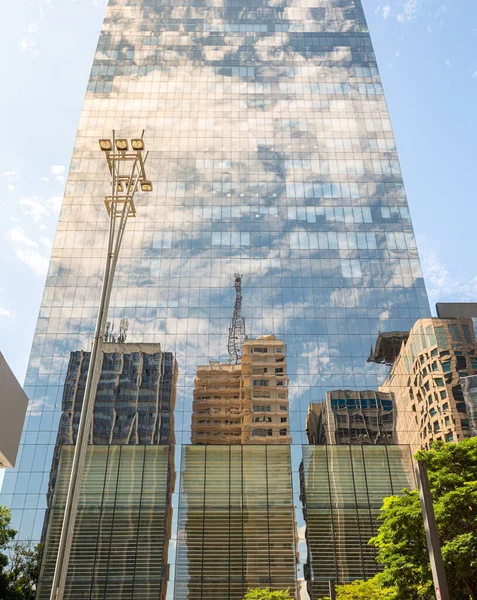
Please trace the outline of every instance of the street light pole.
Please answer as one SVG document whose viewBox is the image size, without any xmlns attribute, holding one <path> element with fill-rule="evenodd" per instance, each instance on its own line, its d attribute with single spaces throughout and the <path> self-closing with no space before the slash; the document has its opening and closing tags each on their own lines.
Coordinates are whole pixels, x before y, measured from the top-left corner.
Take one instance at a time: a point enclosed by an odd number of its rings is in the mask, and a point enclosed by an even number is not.
<svg viewBox="0 0 477 600">
<path fill-rule="evenodd" d="M 68 490 L 51 593 L 50 600 L 63 600 L 67 573 L 78 506 L 79 496 L 84 470 L 88 441 L 92 426 L 95 398 L 102 365 L 102 347 L 113 282 L 118 258 L 125 229 L 129 217 L 136 217 L 134 197 L 139 184 L 144 192 L 152 191 L 152 183 L 146 178 L 145 165 L 148 153 L 143 156 L 144 146 L 144 130 L 140 139 L 131 139 L 132 151 L 129 151 L 128 139 L 117 139 L 114 130 L 112 140 L 106 139 L 99 140 L 101 149 L 105 154 L 111 176 L 112 192 L 104 198 L 109 220 L 108 248 L 100 301 L 89 365 Z"/>
<path fill-rule="evenodd" d="M 415 470 L 425 530 L 427 544 L 436 596 L 436 600 L 450 600 L 446 576 L 438 534 L 432 498 L 427 471 L 427 462 L 417 460 Z"/>
</svg>

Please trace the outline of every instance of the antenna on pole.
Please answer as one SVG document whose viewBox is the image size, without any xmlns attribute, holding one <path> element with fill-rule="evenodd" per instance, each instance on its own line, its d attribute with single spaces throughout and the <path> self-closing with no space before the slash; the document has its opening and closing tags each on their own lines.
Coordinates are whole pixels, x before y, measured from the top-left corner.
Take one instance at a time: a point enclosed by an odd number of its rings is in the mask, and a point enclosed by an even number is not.
<svg viewBox="0 0 477 600">
<path fill-rule="evenodd" d="M 242 275 L 235 273 L 234 276 L 234 286 L 236 294 L 231 326 L 229 329 L 228 342 L 228 351 L 232 363 L 237 364 L 241 362 L 245 337 L 245 319 L 242 314 Z"/>
<path fill-rule="evenodd" d="M 117 339 L 118 343 L 125 343 L 127 338 L 127 332 L 129 327 L 129 323 L 127 318 L 122 318 L 120 321 L 118 340 Z"/>
</svg>

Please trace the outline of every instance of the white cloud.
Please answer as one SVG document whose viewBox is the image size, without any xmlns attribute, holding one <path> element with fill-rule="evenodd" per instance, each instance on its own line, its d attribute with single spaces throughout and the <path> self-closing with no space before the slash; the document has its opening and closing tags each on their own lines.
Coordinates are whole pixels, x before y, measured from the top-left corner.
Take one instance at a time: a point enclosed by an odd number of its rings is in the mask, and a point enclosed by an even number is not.
<svg viewBox="0 0 477 600">
<path fill-rule="evenodd" d="M 38 49 L 36 47 L 36 41 L 37 40 L 25 38 L 22 38 L 19 44 L 19 48 L 22 53 L 27 53 L 31 54 L 32 57 L 37 57 L 40 53 Z"/>
<path fill-rule="evenodd" d="M 15 313 L 14 313 L 8 309 L 6 309 L 0 306 L 0 318 L 4 319 L 7 318 L 13 318 L 15 315 Z"/>
<path fill-rule="evenodd" d="M 402 7 L 402 11 L 396 15 L 397 20 L 402 23 L 414 20 L 416 18 L 419 6 L 419 0 L 406 0 Z"/>
<path fill-rule="evenodd" d="M 0 177 L 13 177 L 17 175 L 18 174 L 16 170 L 14 169 L 10 169 L 0 173 Z"/>
<path fill-rule="evenodd" d="M 56 181 L 64 182 L 65 180 L 64 174 L 66 170 L 65 166 L 61 165 L 53 165 L 51 168 L 51 172 L 54 177 Z"/>
<path fill-rule="evenodd" d="M 54 196 L 49 198 L 48 197 L 47 202 L 48 204 L 54 212 L 59 212 L 61 208 L 63 197 L 61 196 Z"/>
<path fill-rule="evenodd" d="M 451 66 L 451 62 L 450 60 L 446 60 L 445 63 L 446 66 L 449 67 Z"/>
<path fill-rule="evenodd" d="M 420 250 L 422 267 L 431 305 L 432 307 L 436 302 L 457 301 L 474 301 L 477 296 L 477 275 L 471 275 L 467 274 L 461 270 L 450 270 L 446 264 L 442 262 L 434 245 L 425 238 L 421 238 L 418 245 Z"/>
<path fill-rule="evenodd" d="M 17 226 L 5 231 L 5 238 L 10 242 L 15 253 L 18 259 L 29 267 L 37 274 L 41 276 L 45 275 L 48 269 L 49 258 L 45 254 L 45 250 L 41 247 L 39 243 L 29 237 L 25 231 L 21 226 Z"/>
<path fill-rule="evenodd" d="M 14 191 L 15 189 L 15 188 L 14 184 L 7 184 L 7 189 L 10 191 Z"/>
<path fill-rule="evenodd" d="M 21 198 L 20 205 L 24 213 L 32 218 L 34 222 L 39 223 L 48 213 L 48 209 L 43 202 L 38 196 L 32 196 L 30 197 Z"/>
<path fill-rule="evenodd" d="M 472 74 L 472 78 L 477 79 L 477 70 L 474 70 Z"/>
<path fill-rule="evenodd" d="M 392 12 L 391 6 L 388 3 L 383 6 L 378 6 L 377 10 L 376 8 L 376 13 L 378 16 L 382 16 L 383 19 L 387 19 L 391 16 Z"/>
<path fill-rule="evenodd" d="M 38 223 L 51 214 L 58 213 L 61 207 L 62 197 L 60 196 L 54 196 L 44 200 L 37 196 L 32 196 L 30 197 L 21 198 L 20 205 L 24 213 L 32 218 L 34 222 Z"/>
</svg>

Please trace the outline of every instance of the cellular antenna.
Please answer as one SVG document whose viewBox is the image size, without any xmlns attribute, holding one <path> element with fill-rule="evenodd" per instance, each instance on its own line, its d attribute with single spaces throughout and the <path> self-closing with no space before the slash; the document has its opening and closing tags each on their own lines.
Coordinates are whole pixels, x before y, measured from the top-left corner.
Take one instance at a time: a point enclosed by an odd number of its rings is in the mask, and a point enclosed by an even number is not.
<svg viewBox="0 0 477 600">
<path fill-rule="evenodd" d="M 127 332 L 129 327 L 129 323 L 127 318 L 122 318 L 120 322 L 118 341 L 120 343 L 125 343 L 127 338 Z"/>
<path fill-rule="evenodd" d="M 234 286 L 236 294 L 231 326 L 229 329 L 228 342 L 228 351 L 232 363 L 237 364 L 241 362 L 245 337 L 245 319 L 242 313 L 242 275 L 235 273 L 234 276 Z"/>
</svg>

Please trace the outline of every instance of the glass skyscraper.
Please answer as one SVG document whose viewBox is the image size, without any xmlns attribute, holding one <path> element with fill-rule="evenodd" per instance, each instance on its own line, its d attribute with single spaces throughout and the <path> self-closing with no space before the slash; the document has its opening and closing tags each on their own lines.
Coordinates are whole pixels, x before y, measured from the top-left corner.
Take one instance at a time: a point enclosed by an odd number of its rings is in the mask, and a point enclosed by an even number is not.
<svg viewBox="0 0 477 600">
<path fill-rule="evenodd" d="M 242 274 L 242 309 L 249 338 L 272 335 L 286 344 L 287 395 L 294 506 L 299 505 L 301 445 L 306 443 L 305 423 L 309 404 L 322 402 L 331 389 L 376 389 L 378 376 L 386 374 L 386 366 L 365 362 L 379 331 L 409 331 L 415 320 L 430 314 L 395 144 L 374 52 L 360 0 L 109 0 L 86 94 L 25 383 L 30 402 L 17 469 L 6 473 L 0 501 L 13 509 L 12 523 L 22 540 L 38 540 L 41 536 L 51 467 L 70 352 L 89 351 L 98 307 L 109 225 L 103 199 L 111 183 L 97 139 L 110 137 L 113 129 L 122 137 L 137 136 L 145 128 L 149 175 L 155 192 L 137 196 L 137 217 L 128 222 L 108 315 L 111 320 L 129 319 L 128 342 L 158 344 L 176 357 L 178 372 L 174 418 L 177 478 L 171 504 L 180 493 L 183 451 L 191 440 L 192 405 L 197 366 L 228 362 L 228 334 L 235 296 L 234 273 Z"/>
</svg>

